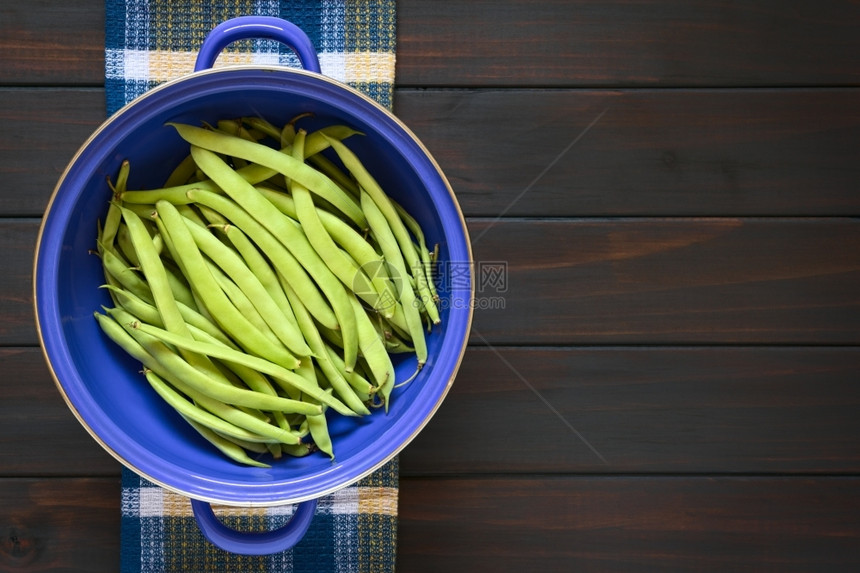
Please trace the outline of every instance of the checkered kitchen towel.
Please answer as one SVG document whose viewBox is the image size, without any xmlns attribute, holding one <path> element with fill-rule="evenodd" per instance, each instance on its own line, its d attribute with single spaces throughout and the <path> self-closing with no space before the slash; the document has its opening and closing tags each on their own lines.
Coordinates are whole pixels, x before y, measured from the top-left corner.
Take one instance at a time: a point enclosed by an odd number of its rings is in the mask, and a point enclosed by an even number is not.
<svg viewBox="0 0 860 573">
<path fill-rule="evenodd" d="M 395 68 L 395 0 L 106 0 L 106 96 L 109 115 L 159 83 L 193 72 L 197 51 L 206 34 L 217 24 L 235 16 L 252 14 L 282 17 L 304 29 L 317 49 L 323 74 L 354 87 L 390 108 Z M 226 553 L 207 542 L 197 528 L 187 498 L 162 489 L 124 468 L 122 483 L 121 572 L 126 573 L 245 571 L 275 572 L 383 572 L 394 571 L 397 527 L 398 471 L 397 459 L 354 485 L 321 499 L 308 533 L 295 548 L 272 556 L 251 557 Z M 223 51 L 216 64 L 247 63 L 299 66 L 293 51 L 276 42 L 262 39 L 236 42 Z M 250 531 L 277 528 L 288 520 L 292 507 L 254 509 L 214 506 L 215 514 L 233 528 Z"/>
</svg>

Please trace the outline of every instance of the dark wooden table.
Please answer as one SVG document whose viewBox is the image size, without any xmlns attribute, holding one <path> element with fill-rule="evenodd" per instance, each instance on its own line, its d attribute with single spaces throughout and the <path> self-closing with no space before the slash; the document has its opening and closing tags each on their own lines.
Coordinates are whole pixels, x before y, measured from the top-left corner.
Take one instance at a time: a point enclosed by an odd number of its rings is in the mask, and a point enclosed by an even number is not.
<svg viewBox="0 0 860 573">
<path fill-rule="evenodd" d="M 854 1 L 714 0 L 440 2 L 405 0 L 399 3 L 396 113 L 422 138 L 448 175 L 468 218 L 476 259 L 483 268 L 470 347 L 450 396 L 422 435 L 402 455 L 398 568 L 403 571 L 860 571 L 860 188 L 860 4 Z M 87 135 L 104 119 L 102 0 L 28 0 L 0 4 L 0 571 L 115 571 L 119 562 L 119 466 L 82 430 L 57 393 L 37 346 L 32 307 L 31 266 L 38 223 L 58 175 Z"/>
</svg>

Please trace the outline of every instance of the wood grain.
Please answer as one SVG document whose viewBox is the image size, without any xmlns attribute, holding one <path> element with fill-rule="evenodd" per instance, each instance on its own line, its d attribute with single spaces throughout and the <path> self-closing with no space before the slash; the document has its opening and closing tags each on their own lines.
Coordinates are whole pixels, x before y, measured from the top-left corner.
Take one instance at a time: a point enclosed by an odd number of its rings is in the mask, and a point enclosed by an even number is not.
<svg viewBox="0 0 860 573">
<path fill-rule="evenodd" d="M 0 276 L 0 345 L 33 345 L 38 343 L 35 325 L 33 301 L 33 264 L 40 220 L 36 219 L 0 219 L 0 243 L 3 247 L 3 271 Z"/>
<path fill-rule="evenodd" d="M 97 0 L 71 0 L 58 3 L 50 0 L 32 0 L 27 2 L 4 2 L 0 10 L 0 51 L 3 55 L 3 65 L 0 69 L 0 85 L 104 85 L 104 34 L 105 26 L 104 3 Z"/>
<path fill-rule="evenodd" d="M 0 174 L 7 186 L 0 196 L 0 216 L 41 216 L 58 181 L 77 151 L 105 118 L 104 89 L 6 88 L 0 90 L 0 119 L 5 127 L 0 134 Z"/>
<path fill-rule="evenodd" d="M 86 431 L 66 404 L 49 370 L 40 348 L 32 347 L 0 348 L 0 405 L 0 476 L 119 476 L 120 466 Z"/>
<path fill-rule="evenodd" d="M 10 573 L 20 571 L 65 571 L 77 573 L 119 570 L 120 536 L 120 481 L 118 477 L 107 479 L 82 478 L 72 479 L 4 479 L 0 488 L 0 570 Z"/>
<path fill-rule="evenodd" d="M 737 86 L 858 85 L 860 74 L 855 64 L 860 57 L 860 42 L 855 27 L 860 10 L 851 0 L 814 4 L 797 0 L 736 3 L 725 0 L 696 3 L 673 0 L 632 1 L 558 0 L 536 3 L 524 0 L 456 2 L 425 0 L 398 3 L 397 81 L 400 85 L 441 86 L 534 86 L 538 87 L 605 86 Z M 5 5 L 0 15 L 0 47 L 5 55 L 0 74 L 0 85 L 98 85 L 104 81 L 104 4 L 98 0 L 73 0 L 57 5 L 46 0 Z"/>
<path fill-rule="evenodd" d="M 453 387 L 437 414 L 401 455 L 401 474 L 410 476 L 474 474 L 497 475 L 540 473 L 857 473 L 860 468 L 860 395 L 857 348 L 644 347 L 546 348 L 469 348 Z"/>
<path fill-rule="evenodd" d="M 854 215 L 860 211 L 860 200 L 853 191 L 860 176 L 860 103 L 854 91 L 825 89 L 697 90 L 507 90 L 398 90 L 395 95 L 395 111 L 422 140 L 443 168 L 466 214 L 474 216 L 601 216 Z"/>
<path fill-rule="evenodd" d="M 400 520 L 401 530 L 398 540 L 398 568 L 411 572 L 436 571 L 650 571 L 808 571 L 813 570 L 852 571 L 860 557 L 858 538 L 860 489 L 857 478 L 719 478 L 686 476 L 682 478 L 592 477 L 448 479 L 417 478 L 401 480 Z"/>
<path fill-rule="evenodd" d="M 401 85 L 482 86 L 666 86 L 857 85 L 860 77 L 856 62 L 860 56 L 860 37 L 855 33 L 860 7 L 848 0 L 813 5 L 799 0 L 740 3 L 727 1 L 687 2 L 680 0 L 640 1 L 514 1 L 446 2 L 441 10 L 437 1 L 405 2 L 398 12 L 398 57 L 397 80 Z"/>
<path fill-rule="evenodd" d="M 470 225 L 476 268 L 477 297 L 472 342 L 500 344 L 739 344 L 854 344 L 860 337 L 860 309 L 856 294 L 860 285 L 860 225 L 854 219 L 727 219 L 473 220 Z M 505 284 L 480 267 L 491 269 L 507 264 Z"/>
</svg>

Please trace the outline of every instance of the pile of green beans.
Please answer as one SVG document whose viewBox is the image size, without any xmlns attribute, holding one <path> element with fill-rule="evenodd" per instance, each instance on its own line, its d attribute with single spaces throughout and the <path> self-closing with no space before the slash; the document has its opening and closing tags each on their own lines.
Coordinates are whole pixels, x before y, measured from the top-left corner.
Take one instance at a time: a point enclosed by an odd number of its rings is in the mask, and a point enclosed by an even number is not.
<svg viewBox="0 0 860 573">
<path fill-rule="evenodd" d="M 440 321 L 433 275 L 436 251 L 428 250 L 420 225 L 382 189 L 345 141 L 363 136 L 345 125 L 334 125 L 309 132 L 297 126 L 303 115 L 280 128 L 262 118 L 245 117 L 203 126 L 169 124 L 188 145 L 188 153 L 159 189 L 135 190 L 127 188 L 131 164 L 126 160 L 110 185 L 113 198 L 97 231 L 97 250 L 113 305 L 94 314 L 104 334 L 139 362 L 150 387 L 202 436 L 232 460 L 246 465 L 268 467 L 260 458 L 262 454 L 302 456 L 317 450 L 335 459 L 326 419 L 328 409 L 344 416 L 370 416 L 372 408 L 388 409 L 393 387 L 412 380 L 396 381 L 392 353 L 415 353 L 418 372 L 427 360 L 427 336 Z"/>
</svg>

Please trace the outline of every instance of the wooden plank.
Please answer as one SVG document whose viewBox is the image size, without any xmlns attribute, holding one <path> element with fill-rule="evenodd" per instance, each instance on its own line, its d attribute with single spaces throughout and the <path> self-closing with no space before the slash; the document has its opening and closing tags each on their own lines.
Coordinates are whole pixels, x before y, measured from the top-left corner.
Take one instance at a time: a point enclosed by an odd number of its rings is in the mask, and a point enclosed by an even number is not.
<svg viewBox="0 0 860 573">
<path fill-rule="evenodd" d="M 860 222 L 853 219 L 753 219 L 697 219 L 471 220 L 469 227 L 474 251 L 477 297 L 472 343 L 513 344 L 856 344 L 860 337 L 860 307 L 857 294 L 860 290 Z M 442 269 L 443 279 L 451 274 Z"/>
<path fill-rule="evenodd" d="M 120 571 L 120 480 L 118 476 L 106 479 L 79 478 L 75 479 L 0 479 L 0 571 L 60 571 L 77 572 Z"/>
<path fill-rule="evenodd" d="M 638 90 L 614 91 L 552 90 L 397 90 L 394 110 L 419 136 L 444 170 L 466 214 L 474 216 L 562 216 L 855 215 L 860 209 L 860 199 L 854 191 L 860 175 L 860 97 L 858 90 L 747 90 Z"/>
<path fill-rule="evenodd" d="M 447 571 L 698 571 L 855 571 L 860 564 L 860 481 L 856 478 L 763 478 L 659 477 L 647 478 L 536 477 L 519 479 L 467 478 L 442 479 L 418 478 L 401 480 L 398 568 L 412 572 Z"/>
<path fill-rule="evenodd" d="M 398 55 L 397 80 L 400 85 L 441 86 L 669 86 L 856 85 L 860 79 L 860 37 L 857 33 L 860 6 L 848 0 L 813 5 L 799 0 L 738 3 L 725 0 L 708 2 L 662 1 L 580 1 L 556 0 L 537 3 L 521 0 L 448 3 L 440 10 L 438 3 L 428 0 L 421 2 L 403 2 L 398 5 Z"/>
<path fill-rule="evenodd" d="M 38 343 L 35 326 L 33 302 L 33 264 L 37 237 L 40 222 L 36 219 L 0 219 L 0 243 L 3 247 L 3 271 L 0 275 L 0 315 L 3 319 L 0 323 L 0 346 L 33 345 Z"/>
<path fill-rule="evenodd" d="M 60 177 L 78 149 L 105 118 L 104 89 L 67 89 L 45 88 L 39 89 L 7 88 L 0 90 L 0 119 L 5 127 L 0 136 L 0 176 L 7 183 L 0 197 L 0 213 L 4 216 L 41 216 Z"/>
<path fill-rule="evenodd" d="M 474 348 L 467 352 L 453 388 L 433 420 L 400 456 L 402 475 L 432 475 L 590 472 L 847 473 L 860 471 L 860 390 L 857 385 L 859 348 Z M 0 472 L 1 476 L 114 476 L 120 465 L 87 434 L 63 401 L 38 348 L 0 348 Z"/>
<path fill-rule="evenodd" d="M 40 349 L 32 347 L 0 348 L 0 395 L 4 396 L 0 404 L 0 476 L 60 475 L 65 476 L 117 476 L 121 465 L 102 449 L 77 420 L 64 401 L 51 376 Z"/>
<path fill-rule="evenodd" d="M 394 111 L 415 131 L 445 171 L 467 216 L 576 216 L 853 215 L 860 211 L 860 196 L 853 191 L 860 176 L 860 99 L 855 89 L 817 90 L 643 90 L 626 91 L 536 90 L 467 91 L 463 90 L 397 90 Z M 0 119 L 6 128 L 0 132 L 0 172 L 8 190 L 0 196 L 0 216 L 40 216 L 62 171 L 88 136 L 105 118 L 103 89 L 5 89 L 0 89 Z"/>
<path fill-rule="evenodd" d="M 400 484 L 397 570 L 416 571 L 567 571 L 574 570 L 625 571 L 808 571 L 823 567 L 830 571 L 854 571 L 860 564 L 860 482 L 857 478 L 701 477 L 534 477 L 526 478 L 404 478 Z M 119 570 L 119 479 L 4 479 L 0 480 L 0 506 L 4 515 L 0 557 L 0 565 L 6 569 L 93 571 Z"/>
<path fill-rule="evenodd" d="M 679 0 L 636 2 L 621 0 L 611 2 L 554 0 L 537 4 L 523 0 L 447 3 L 442 10 L 431 0 L 398 3 L 397 82 L 406 86 L 677 86 L 856 85 L 860 79 L 860 41 L 856 32 L 860 8 L 848 0 L 813 5 L 799 0 L 739 4 L 726 0 L 690 3 Z M 59 6 L 46 0 L 4 6 L 0 15 L 0 47 L 4 54 L 4 65 L 0 72 L 0 84 L 58 84 L 95 85 L 104 82 L 104 4 L 97 0 L 72 0 Z"/>
<path fill-rule="evenodd" d="M 860 339 L 860 250 L 860 221 L 846 218 L 754 219 L 729 218 L 695 219 L 651 219 L 471 220 L 469 226 L 474 252 L 477 298 L 472 343 L 513 345 L 532 344 L 856 344 Z M 0 310 L 6 318 L 0 326 L 0 345 L 31 345 L 37 343 L 32 316 L 31 270 L 38 220 L 14 219 L 0 221 L 0 242 L 6 246 L 5 272 L 0 277 Z M 454 264 L 440 270 L 440 282 L 449 281 Z"/>
<path fill-rule="evenodd" d="M 0 10 L 0 51 L 3 55 L 3 65 L 0 69 L 0 85 L 102 85 L 104 81 L 105 18 L 104 3 L 97 0 L 72 0 L 59 3 L 48 0 L 33 0 L 26 2 L 5 2 Z"/>
<path fill-rule="evenodd" d="M 796 472 L 857 473 L 860 468 L 860 423 L 856 414 L 860 405 L 858 348 L 667 347 L 603 348 L 472 348 L 467 351 L 454 385 L 434 418 L 400 456 L 401 475 L 416 476 L 437 475 L 583 472 L 614 473 L 783 473 Z"/>
</svg>

